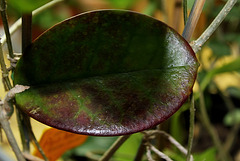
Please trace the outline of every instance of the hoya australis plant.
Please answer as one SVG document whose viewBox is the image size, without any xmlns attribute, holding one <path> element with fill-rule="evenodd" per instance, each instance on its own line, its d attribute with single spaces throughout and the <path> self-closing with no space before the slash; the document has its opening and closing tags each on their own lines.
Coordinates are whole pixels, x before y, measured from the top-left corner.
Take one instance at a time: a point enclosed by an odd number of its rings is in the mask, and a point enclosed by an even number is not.
<svg viewBox="0 0 240 161">
<path fill-rule="evenodd" d="M 14 72 L 14 85 L 18 84 L 30 86 L 30 89 L 16 95 L 16 103 L 19 108 L 35 119 L 45 124 L 64 130 L 82 134 L 107 136 L 129 134 L 151 128 L 164 121 L 176 112 L 187 99 L 191 92 L 197 74 L 198 62 L 192 49 L 186 41 L 175 31 L 163 23 L 153 18 L 134 12 L 122 10 L 99 10 L 81 14 L 66 20 L 56 25 L 47 31 L 38 38 L 27 48 L 26 52 L 19 61 Z"/>
</svg>

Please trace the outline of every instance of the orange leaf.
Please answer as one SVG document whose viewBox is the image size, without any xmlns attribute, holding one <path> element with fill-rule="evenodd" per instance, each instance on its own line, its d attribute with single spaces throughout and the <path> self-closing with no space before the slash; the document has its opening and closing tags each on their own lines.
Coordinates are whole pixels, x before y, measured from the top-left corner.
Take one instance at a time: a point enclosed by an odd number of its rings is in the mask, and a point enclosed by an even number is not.
<svg viewBox="0 0 240 161">
<path fill-rule="evenodd" d="M 44 132 L 41 138 L 39 143 L 45 153 L 45 154 L 49 160 L 50 161 L 54 161 L 56 160 L 66 151 L 82 144 L 85 142 L 88 136 L 84 135 L 81 135 L 68 132 L 60 130 L 54 128 L 50 128 Z M 35 150 L 34 155 L 40 158 L 43 158 L 39 151 L 37 150 Z"/>
</svg>

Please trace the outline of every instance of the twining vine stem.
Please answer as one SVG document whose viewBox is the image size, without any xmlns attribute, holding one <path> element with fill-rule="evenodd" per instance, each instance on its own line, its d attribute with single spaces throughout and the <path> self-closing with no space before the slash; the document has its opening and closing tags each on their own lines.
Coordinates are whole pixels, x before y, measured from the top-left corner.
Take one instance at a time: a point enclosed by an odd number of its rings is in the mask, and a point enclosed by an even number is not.
<svg viewBox="0 0 240 161">
<path fill-rule="evenodd" d="M 153 146 L 154 145 L 148 144 L 150 145 L 146 145 L 149 146 L 150 150 L 151 150 L 156 153 L 159 157 L 166 160 L 167 161 L 174 161 L 172 159 L 167 156 L 167 155 L 163 153 Z"/>
<path fill-rule="evenodd" d="M 185 27 L 182 36 L 189 42 L 191 38 L 196 26 L 203 9 L 204 3 L 205 5 L 205 0 L 195 0 L 194 4 L 191 11 L 189 18 L 188 19 L 187 10 L 187 0 L 183 0 L 184 21 Z M 192 147 L 194 135 L 194 122 L 195 114 L 194 101 L 193 94 L 191 94 L 190 99 L 190 124 L 189 129 L 188 144 L 188 148 L 186 153 L 187 161 L 193 161 L 193 157 L 191 154 Z"/>
<path fill-rule="evenodd" d="M 148 161 L 154 161 L 152 157 L 151 150 L 149 146 L 146 146 L 146 151 L 147 149 L 146 154 L 146 155 L 148 159 Z"/>
<path fill-rule="evenodd" d="M 193 161 L 193 159 L 191 155 L 192 145 L 193 145 L 194 131 L 194 125 L 195 111 L 195 107 L 193 94 L 191 94 L 190 99 L 190 118 L 189 133 L 188 144 L 187 157 L 187 161 Z"/>
<path fill-rule="evenodd" d="M 25 115 L 22 111 L 19 110 L 17 114 L 19 125 L 21 128 L 21 135 L 23 147 L 24 151 L 30 151 L 30 147 L 29 143 L 30 141 L 34 141 L 35 144 L 39 151 L 43 157 L 45 161 L 47 161 L 48 160 L 42 149 L 38 143 L 36 139 L 32 130 L 29 116 Z M 30 13 L 24 13 L 22 17 L 22 55 L 24 55 L 29 45 L 30 46 L 32 42 L 32 12 Z"/>
<path fill-rule="evenodd" d="M 2 80 L 6 90 L 10 90 L 9 91 L 2 103 L 1 101 L 0 108 L 0 124 L 4 131 L 7 137 L 8 141 L 11 146 L 12 149 L 15 154 L 17 159 L 20 161 L 25 161 L 25 160 L 19 148 L 15 138 L 13 134 L 12 130 L 8 121 L 9 117 L 9 113 L 12 113 L 13 107 L 12 107 L 10 102 L 9 101 L 16 95 L 12 94 L 14 90 L 12 87 L 11 83 L 9 79 L 8 71 L 4 59 L 2 45 L 0 42 L 0 63 L 2 71 L 2 76 L 3 80 Z M 8 25 L 6 11 L 6 2 L 5 0 L 1 0 L 0 3 L 0 10 L 2 19 L 4 26 L 5 32 L 7 39 L 8 45 L 9 55 L 13 57 L 10 35 L 8 31 Z"/>
<path fill-rule="evenodd" d="M 228 0 L 228 1 L 220 12 L 214 20 L 210 25 L 203 33 L 199 38 L 191 43 L 193 48 L 194 52 L 198 52 L 201 48 L 202 46 L 209 38 L 218 27 L 224 19 L 228 14 L 235 4 L 236 4 L 237 0 Z M 205 0 L 196 0 L 192 9 L 188 20 L 183 33 L 183 37 L 188 41 L 189 41 L 194 30 L 195 26 L 193 26 L 197 24 L 197 21 L 193 21 L 197 16 L 197 20 L 198 19 L 202 10 Z M 228 159 L 228 158 L 227 154 L 223 151 L 223 148 L 214 129 L 212 127 L 206 113 L 204 103 L 203 96 L 201 96 L 200 101 L 201 112 L 203 116 L 203 120 L 205 125 L 207 126 L 210 133 L 213 139 L 213 140 L 219 151 L 221 156 L 222 156 L 221 159 Z M 191 145 L 189 141 L 189 147 L 188 151 L 190 151 L 190 147 Z M 190 132 L 191 134 L 191 128 L 190 130 L 189 137 L 191 137 Z M 190 160 L 189 156 L 188 154 L 187 160 Z M 195 12 L 196 16 L 193 16 Z M 192 109 L 190 109 L 190 113 Z M 198 5 L 195 4 L 199 3 L 198 4 Z"/>
<path fill-rule="evenodd" d="M 3 23 L 5 33 L 6 37 L 7 44 L 10 58 L 12 58 L 13 60 L 14 57 L 12 43 L 10 34 L 9 29 L 8 21 L 7 18 L 6 9 L 7 7 L 6 0 L 1 0 L 0 3 L 0 11 Z"/>
<path fill-rule="evenodd" d="M 225 18 L 231 10 L 235 4 L 236 4 L 237 0 L 228 0 L 224 7 L 223 8 L 220 12 L 215 18 L 211 24 L 209 26 L 203 33 L 199 38 L 191 43 L 193 48 L 194 52 L 197 52 L 201 50 L 201 48 L 210 37 L 213 33 L 219 26 L 221 23 Z"/>
<path fill-rule="evenodd" d="M 156 136 L 158 134 L 162 135 L 166 138 L 167 138 L 169 142 L 173 144 L 175 146 L 176 146 L 177 149 L 185 155 L 187 156 L 188 154 L 188 150 L 186 149 L 176 140 L 169 134 L 163 131 L 159 130 L 148 130 L 150 131 L 145 131 L 141 132 L 145 135 L 146 141 L 146 142 L 150 140 L 149 138 L 153 136 Z M 190 161 L 193 161 L 193 157 L 190 153 Z"/>
<path fill-rule="evenodd" d="M 6 7 L 7 5 L 5 0 L 0 0 L 0 11 L 4 28 L 6 37 L 6 41 L 8 42 L 8 48 L 10 57 L 13 58 L 13 53 L 11 40 L 9 30 L 7 18 L 6 11 Z M 10 90 L 12 87 L 11 83 L 8 76 L 9 73 L 7 69 L 6 64 L 4 60 L 2 45 L 2 43 L 0 43 L 0 53 L 1 51 L 0 56 L 0 62 L 2 70 L 2 74 L 3 82 L 5 89 L 6 90 Z"/>
<path fill-rule="evenodd" d="M 14 152 L 18 161 L 25 161 L 25 160 L 19 148 L 15 138 L 11 129 L 10 125 L 8 121 L 9 118 L 8 113 L 8 109 L 11 108 L 9 102 L 11 100 L 14 98 L 16 93 L 19 93 L 29 88 L 28 86 L 19 86 L 17 85 L 8 92 L 3 102 L 0 106 L 0 122 L 3 129 L 6 134 L 8 141 L 12 148 L 12 149 Z"/>
<path fill-rule="evenodd" d="M 186 23 L 186 25 L 182 34 L 183 37 L 188 41 L 190 41 L 190 39 L 194 31 L 201 14 L 203 9 L 204 3 L 205 5 L 205 0 L 195 0 L 194 4 L 191 10 L 190 14 Z"/>
<path fill-rule="evenodd" d="M 26 53 L 25 52 L 25 50 L 32 42 L 32 13 L 25 13 L 24 15 L 23 13 L 22 20 L 22 51 L 23 49 L 22 54 Z"/>
<path fill-rule="evenodd" d="M 187 0 L 183 0 L 183 9 L 184 21 L 184 25 L 186 25 L 188 17 L 187 4 Z"/>
<path fill-rule="evenodd" d="M 25 160 L 21 152 L 15 139 L 12 131 L 10 127 L 10 125 L 8 121 L 3 114 L 2 111 L 3 110 L 1 106 L 0 109 L 1 107 L 0 111 L 1 109 L 0 115 L 0 119 L 1 125 L 3 129 L 6 134 L 8 141 L 11 146 L 11 147 L 15 154 L 17 159 L 19 160 L 17 161 L 25 161 Z"/>
<path fill-rule="evenodd" d="M 24 153 L 25 152 L 30 152 L 30 137 L 29 135 L 27 126 L 29 125 L 30 127 L 30 122 L 29 124 L 27 123 L 31 121 L 30 120 L 28 116 L 25 116 L 25 115 L 22 111 L 17 108 L 16 107 L 16 112 L 18 127 L 19 127 L 20 135 L 21 140 Z M 27 47 L 31 44 L 32 38 L 32 14 L 31 12 L 29 13 L 24 13 L 22 17 L 22 53 L 24 54 L 26 50 Z"/>
<path fill-rule="evenodd" d="M 7 89 L 5 90 L 10 90 L 12 87 L 8 74 L 9 73 L 6 66 L 4 59 L 3 51 L 1 43 L 0 44 L 0 62 L 2 73 L 2 77 L 3 81 L 2 79 L 5 88 Z"/>
</svg>

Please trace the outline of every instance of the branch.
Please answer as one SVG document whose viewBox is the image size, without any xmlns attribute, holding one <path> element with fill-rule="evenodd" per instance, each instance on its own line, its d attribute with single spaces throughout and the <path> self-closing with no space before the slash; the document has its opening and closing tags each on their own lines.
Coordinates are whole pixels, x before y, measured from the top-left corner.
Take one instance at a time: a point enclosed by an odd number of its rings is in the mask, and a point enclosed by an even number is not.
<svg viewBox="0 0 240 161">
<path fill-rule="evenodd" d="M 221 23 L 225 18 L 231 10 L 235 4 L 236 4 L 237 0 L 228 0 L 228 1 L 220 12 L 217 16 L 209 26 L 200 37 L 196 40 L 192 42 L 192 45 L 191 45 L 195 53 L 201 50 L 202 45 L 206 42 L 213 33 L 219 26 Z"/>
<path fill-rule="evenodd" d="M 28 129 L 30 128 L 27 126 L 31 126 L 29 116 L 25 115 L 21 110 L 17 109 L 17 114 L 16 112 L 18 122 L 19 130 L 21 138 L 23 149 L 23 151 L 28 152 L 30 151 L 30 139 L 31 139 L 29 135 L 30 135 Z M 27 47 L 31 45 L 32 41 L 32 12 L 28 13 L 24 13 L 22 16 L 22 55 L 24 55 L 26 53 L 27 49 Z"/>
<path fill-rule="evenodd" d="M 26 152 L 23 152 L 23 156 L 29 161 L 45 161 L 42 159 L 37 157 L 30 154 Z"/>
<path fill-rule="evenodd" d="M 28 128 L 28 130 L 30 134 L 31 139 L 34 143 L 38 150 L 42 156 L 44 160 L 44 161 L 48 161 L 48 159 L 44 152 L 42 148 L 38 142 L 32 130 L 31 125 L 29 125 Z M 32 161 L 36 161 L 38 160 L 34 160 Z"/>
<path fill-rule="evenodd" d="M 166 137 L 169 141 L 171 143 L 176 146 L 177 149 L 185 155 L 187 156 L 188 154 L 188 150 L 184 148 L 181 144 L 170 135 L 167 133 L 163 131 L 157 130 L 149 130 L 151 131 L 147 131 L 141 132 L 144 134 L 148 136 L 154 135 L 156 134 L 160 134 Z M 193 156 L 189 154 L 190 156 L 190 161 L 193 161 Z"/>
<path fill-rule="evenodd" d="M 182 35 L 185 39 L 189 42 L 192 35 L 194 31 L 200 16 L 202 12 L 203 7 L 205 3 L 205 0 L 195 0 L 194 4 L 192 8 L 188 19 Z"/>
<path fill-rule="evenodd" d="M 7 7 L 6 0 L 1 0 L 0 5 L 0 10 L 3 24 L 6 37 L 7 44 L 10 58 L 14 59 L 12 58 L 14 58 L 12 44 L 11 37 L 9 31 L 9 27 L 7 17 L 6 9 Z"/>
<path fill-rule="evenodd" d="M 153 145 L 150 144 L 148 145 L 150 149 L 154 152 L 161 158 L 166 160 L 167 161 L 174 161 L 171 159 L 166 155 L 153 146 Z"/>
<path fill-rule="evenodd" d="M 194 123 L 195 113 L 194 102 L 194 98 L 192 93 L 190 100 L 191 98 L 190 109 L 190 120 L 189 133 L 188 144 L 187 157 L 187 161 L 193 160 L 193 158 L 191 156 L 191 151 L 193 142 L 194 128 Z"/>
<path fill-rule="evenodd" d="M 10 90 L 12 87 L 12 86 L 9 79 L 8 75 L 8 71 L 4 60 L 3 52 L 1 42 L 0 45 L 0 63 L 2 71 L 2 77 L 3 81 L 2 79 L 5 88 L 6 90 Z"/>
<path fill-rule="evenodd" d="M 16 156 L 18 160 L 19 161 L 25 161 L 25 160 L 19 148 L 15 139 L 9 123 L 7 119 L 3 113 L 2 110 L 2 105 L 1 107 L 0 118 L 0 122 L 3 129 L 4 130 L 7 137 L 8 141 L 11 146 L 12 149 Z"/>
<path fill-rule="evenodd" d="M 29 152 L 30 150 L 30 146 L 29 144 L 30 140 L 28 130 L 28 128 L 25 123 L 28 121 L 29 122 L 30 122 L 30 118 L 24 113 L 20 110 L 21 109 L 16 108 L 16 112 L 17 122 L 19 130 L 22 146 L 24 152 Z"/>
<path fill-rule="evenodd" d="M 152 157 L 151 152 L 150 146 L 146 146 L 146 150 L 147 150 L 146 154 L 148 161 L 154 161 Z"/>
<path fill-rule="evenodd" d="M 10 125 L 8 121 L 9 117 L 9 113 L 8 112 L 10 108 L 11 110 L 12 103 L 11 105 L 11 101 L 15 96 L 15 94 L 22 92 L 30 87 L 26 86 L 17 85 L 9 91 L 6 96 L 2 104 L 1 106 L 0 104 L 0 122 L 2 127 L 6 134 L 8 141 L 12 148 L 16 156 L 19 161 L 25 161 L 25 160 L 18 146 L 12 131 Z"/>
<path fill-rule="evenodd" d="M 7 119 L 9 119 L 10 115 L 12 114 L 12 108 L 13 110 L 12 103 L 13 102 L 11 102 L 13 98 L 14 98 L 17 93 L 20 93 L 30 88 L 29 86 L 17 85 L 9 91 L 5 97 L 4 101 L 3 102 L 3 109 L 2 113 L 4 110 L 4 114 L 8 117 Z"/>
<path fill-rule="evenodd" d="M 186 25 L 188 17 L 187 6 L 187 0 L 183 0 L 183 9 L 184 21 L 184 25 Z"/>
<path fill-rule="evenodd" d="M 125 136 L 120 136 L 113 144 L 104 154 L 100 159 L 99 161 L 108 161 L 118 149 L 130 136 L 131 135 L 123 135 Z"/>
<path fill-rule="evenodd" d="M 26 13 L 28 14 L 24 14 L 22 17 L 22 54 L 25 54 L 27 48 L 32 42 L 32 13 Z"/>
</svg>

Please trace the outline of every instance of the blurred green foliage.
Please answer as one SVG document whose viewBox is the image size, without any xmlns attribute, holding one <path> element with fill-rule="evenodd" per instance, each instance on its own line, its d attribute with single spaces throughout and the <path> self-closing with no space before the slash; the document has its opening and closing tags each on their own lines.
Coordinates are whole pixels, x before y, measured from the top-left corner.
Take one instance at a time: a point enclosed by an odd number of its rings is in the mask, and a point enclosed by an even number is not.
<svg viewBox="0 0 240 161">
<path fill-rule="evenodd" d="M 62 157 L 64 161 L 68 159 L 72 156 L 79 156 L 83 157 L 87 156 L 88 158 L 95 159 L 99 159 L 103 153 L 107 150 L 118 137 L 99 137 L 89 136 L 86 142 L 80 146 L 71 150 L 71 151 L 66 152 Z M 141 144 L 142 135 L 141 133 L 138 133 L 131 135 L 129 139 L 116 151 L 113 157 L 113 161 L 130 161 L 134 160 L 134 158 L 137 152 L 140 142 Z"/>
<path fill-rule="evenodd" d="M 138 1 L 139 0 L 105 0 L 107 1 L 115 8 L 123 9 L 127 9 L 131 8 L 132 5 Z"/>
<path fill-rule="evenodd" d="M 135 157 L 136 153 L 137 155 L 138 148 L 141 142 L 142 138 L 143 137 L 141 133 L 136 133 L 132 135 L 131 135 L 129 139 L 117 150 L 113 157 L 115 159 L 113 160 L 120 161 L 133 161 Z"/>
<path fill-rule="evenodd" d="M 38 15 L 33 18 L 33 24 L 37 25 L 41 28 L 43 29 L 47 29 L 60 22 L 71 16 L 67 10 L 62 10 L 60 13 L 57 9 L 57 11 L 53 10 L 48 10 L 44 12 L 42 12 L 42 13 Z"/>
<path fill-rule="evenodd" d="M 93 154 L 93 153 L 100 154 L 96 157 L 98 157 L 109 148 L 112 144 L 117 138 L 118 137 L 103 137 L 89 136 L 86 142 L 80 146 L 73 149 L 67 152 L 62 156 L 63 160 L 66 160 L 73 156 L 78 156 L 85 157 L 90 154 L 89 153 L 89 152 Z"/>
<path fill-rule="evenodd" d="M 233 109 L 235 110 L 228 112 L 230 113 L 227 113 L 224 119 L 224 121 L 225 125 L 232 126 L 236 124 L 240 124 L 240 109 Z"/>
<path fill-rule="evenodd" d="M 52 0 L 9 0 L 8 2 L 16 11 L 24 13 L 32 12 L 34 10 L 51 1 Z"/>
</svg>

